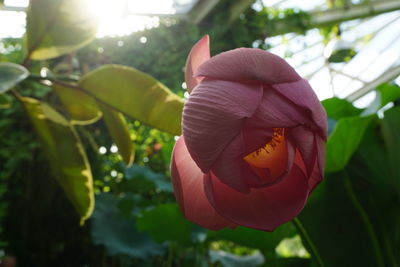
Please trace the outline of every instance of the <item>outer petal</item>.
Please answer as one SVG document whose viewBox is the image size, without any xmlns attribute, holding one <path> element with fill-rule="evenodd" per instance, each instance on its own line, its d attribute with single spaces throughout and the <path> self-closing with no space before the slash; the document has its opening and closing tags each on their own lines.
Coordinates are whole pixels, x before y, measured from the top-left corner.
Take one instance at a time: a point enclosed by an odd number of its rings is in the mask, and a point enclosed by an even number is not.
<svg viewBox="0 0 400 267">
<path fill-rule="evenodd" d="M 281 58 L 273 54 L 260 49 L 248 48 L 241 48 L 232 50 L 216 55 L 200 66 L 194 76 L 202 76 L 215 79 L 233 81 L 256 81 L 268 84 L 280 83 L 297 81 L 301 78 L 287 62 Z"/>
<path fill-rule="evenodd" d="M 300 124 L 310 124 L 310 120 L 305 112 L 300 108 L 292 102 L 282 95 L 277 92 L 269 86 L 266 86 L 263 95 L 262 100 L 260 104 L 255 112 L 253 117 L 246 123 L 252 124 L 252 127 L 281 128 L 294 127 Z"/>
<path fill-rule="evenodd" d="M 280 182 L 268 187 L 258 188 L 252 189 L 249 194 L 244 194 L 237 191 L 224 184 L 214 175 L 205 176 L 205 188 L 207 196 L 214 208 L 223 216 L 236 224 L 252 228 L 269 231 L 273 231 L 278 226 L 290 220 L 294 217 L 302 210 L 308 195 L 308 188 L 307 179 L 304 174 L 298 166 L 294 165 L 290 174 Z"/>
<path fill-rule="evenodd" d="M 311 172 L 306 168 L 306 164 L 304 162 L 303 157 L 300 153 L 296 153 L 296 155 L 294 163 L 301 168 L 304 173 L 308 173 L 308 188 L 310 193 L 323 179 L 324 159 L 325 147 L 325 143 L 320 136 L 315 133 L 313 139 L 315 150 L 314 156 L 315 156 L 312 167 Z"/>
<path fill-rule="evenodd" d="M 322 181 L 324 172 L 325 162 L 325 152 L 326 146 L 325 142 L 319 135 L 315 134 L 315 141 L 317 149 L 317 160 L 315 164 L 313 172 L 310 177 L 309 180 L 309 191 L 311 192 L 315 187 L 317 185 Z"/>
<path fill-rule="evenodd" d="M 247 155 L 258 149 L 268 142 L 272 139 L 272 135 L 274 131 L 273 128 L 266 127 L 261 123 L 251 118 L 247 119 L 242 130 L 242 131 L 243 138 L 245 145 L 244 155 Z"/>
<path fill-rule="evenodd" d="M 235 224 L 232 223 L 221 217 L 211 205 L 206 197 L 204 189 L 204 175 L 191 158 L 185 145 L 184 139 L 181 135 L 174 148 L 171 164 L 171 173 L 174 190 L 177 201 L 187 219 L 206 228 L 213 230 L 218 230 L 227 227 L 235 227 Z"/>
<path fill-rule="evenodd" d="M 202 39 L 197 42 L 192 48 L 187 59 L 185 69 L 185 79 L 189 93 L 193 90 L 193 89 L 199 82 L 202 79 L 193 77 L 194 73 L 198 67 L 210 58 L 209 41 L 209 36 L 205 35 Z"/>
<path fill-rule="evenodd" d="M 287 130 L 290 138 L 291 138 L 293 143 L 295 144 L 297 148 L 300 152 L 305 165 L 307 171 L 307 175 L 310 175 L 313 170 L 315 162 L 316 162 L 317 148 L 316 148 L 314 132 L 307 128 L 303 126 L 298 126 Z"/>
<path fill-rule="evenodd" d="M 183 133 L 187 147 L 193 159 L 204 173 L 208 172 L 220 154 L 225 148 L 242 129 L 245 118 L 251 117 L 261 100 L 263 92 L 261 85 L 251 84 L 246 84 L 224 81 L 209 80 L 205 79 L 195 88 L 184 106 L 182 123 Z"/>
<path fill-rule="evenodd" d="M 264 182 L 256 173 L 250 166 L 250 165 L 243 160 L 244 155 L 244 144 L 243 139 L 241 134 L 238 134 L 223 151 L 212 166 L 211 171 L 214 175 L 218 177 L 222 182 L 231 187 L 241 192 L 246 193 L 250 192 L 250 186 L 254 186 L 262 184 Z"/>
<path fill-rule="evenodd" d="M 309 114 L 316 126 L 318 127 L 319 133 L 324 140 L 326 140 L 328 135 L 327 130 L 327 119 L 325 110 L 307 81 L 303 79 L 295 82 L 287 83 L 276 84 L 272 85 L 273 88 L 283 95 L 288 99 L 294 104 L 306 110 Z"/>
</svg>

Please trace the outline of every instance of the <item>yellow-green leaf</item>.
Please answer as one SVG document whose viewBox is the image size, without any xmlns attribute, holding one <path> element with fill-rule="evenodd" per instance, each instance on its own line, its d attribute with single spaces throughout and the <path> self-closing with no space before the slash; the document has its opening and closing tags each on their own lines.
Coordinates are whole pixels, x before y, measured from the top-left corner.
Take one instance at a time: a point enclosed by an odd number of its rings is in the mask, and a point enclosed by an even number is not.
<svg viewBox="0 0 400 267">
<path fill-rule="evenodd" d="M 41 142 L 45 154 L 48 160 L 54 176 L 61 186 L 81 218 L 81 223 L 91 216 L 94 206 L 94 198 L 92 176 L 91 169 L 81 142 L 77 134 L 74 129 L 62 115 L 46 104 L 32 98 L 24 97 L 20 100 L 22 100 L 33 125 L 33 127 Z"/>
<path fill-rule="evenodd" d="M 8 95 L 6 94 L 0 94 L 0 109 L 6 109 L 11 107 L 11 101 Z"/>
<path fill-rule="evenodd" d="M 135 119 L 142 121 L 144 123 L 175 135 L 180 135 L 181 131 L 181 119 L 183 107 L 183 99 L 172 92 L 165 86 L 154 78 L 144 73 L 133 68 L 116 65 L 106 65 L 83 76 L 79 84 L 85 90 L 102 102 Z"/>
<path fill-rule="evenodd" d="M 29 71 L 24 67 L 20 65 L 8 62 L 0 62 L 0 93 L 4 93 L 9 90 L 11 89 L 20 82 L 27 78 L 29 74 Z"/>
<path fill-rule="evenodd" d="M 100 118 L 102 114 L 94 99 L 85 93 L 78 89 L 72 88 L 68 88 L 64 86 L 58 84 L 54 84 L 53 88 L 65 108 L 70 116 L 71 120 L 71 123 L 76 124 L 84 125 L 94 123 Z"/>
<path fill-rule="evenodd" d="M 95 38 L 98 22 L 96 17 L 90 13 L 84 2 L 79 0 L 36 0 L 30 2 L 27 14 L 27 49 L 32 59 L 41 60 L 53 58 L 73 51 L 87 44 Z"/>
<path fill-rule="evenodd" d="M 123 114 L 112 109 L 103 104 L 98 103 L 103 113 L 103 117 L 106 125 L 110 134 L 114 142 L 117 146 L 120 154 L 127 165 L 129 165 L 133 162 L 134 156 L 134 146 L 132 141 L 131 141 L 127 123 Z"/>
</svg>

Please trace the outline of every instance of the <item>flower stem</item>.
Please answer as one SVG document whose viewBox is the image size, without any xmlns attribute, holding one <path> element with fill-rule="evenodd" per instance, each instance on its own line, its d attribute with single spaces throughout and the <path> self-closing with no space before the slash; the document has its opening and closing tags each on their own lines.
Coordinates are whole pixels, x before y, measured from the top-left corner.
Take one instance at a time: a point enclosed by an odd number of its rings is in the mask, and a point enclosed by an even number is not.
<svg viewBox="0 0 400 267">
<path fill-rule="evenodd" d="M 381 252 L 379 242 L 377 236 L 369 219 L 364 209 L 354 193 L 351 183 L 349 179 L 349 176 L 346 175 L 345 180 L 344 178 L 345 183 L 345 187 L 349 196 L 360 216 L 363 223 L 364 223 L 365 229 L 369 238 L 371 242 L 372 248 L 376 258 L 377 262 L 377 266 L 383 267 L 385 266 Z"/>
<path fill-rule="evenodd" d="M 311 239 L 307 232 L 300 221 L 296 216 L 292 221 L 302 238 L 302 241 L 306 243 L 308 247 L 311 251 L 309 251 L 312 256 L 315 260 L 317 262 L 318 266 L 323 267 L 324 265 L 322 260 L 319 254 L 315 245 Z"/>
</svg>

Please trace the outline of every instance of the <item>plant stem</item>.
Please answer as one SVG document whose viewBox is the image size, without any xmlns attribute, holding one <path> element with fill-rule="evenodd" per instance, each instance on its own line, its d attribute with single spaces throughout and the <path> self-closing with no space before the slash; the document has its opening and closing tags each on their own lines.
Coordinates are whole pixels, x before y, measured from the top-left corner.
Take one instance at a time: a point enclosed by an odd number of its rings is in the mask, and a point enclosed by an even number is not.
<svg viewBox="0 0 400 267">
<path fill-rule="evenodd" d="M 365 228 L 371 242 L 372 248 L 374 252 L 377 262 L 377 266 L 383 267 L 385 266 L 380 248 L 379 242 L 377 236 L 369 219 L 364 209 L 359 201 L 356 196 L 354 192 L 348 175 L 347 174 L 344 180 L 345 186 L 345 187 L 349 196 L 360 216 L 365 226 Z"/>
<path fill-rule="evenodd" d="M 9 91 L 17 100 L 21 100 L 22 96 L 15 90 L 13 89 Z"/>
<path fill-rule="evenodd" d="M 307 244 L 311 251 L 309 251 L 312 256 L 316 261 L 318 265 L 318 266 L 323 267 L 324 265 L 322 260 L 319 254 L 315 245 L 307 233 L 300 220 L 296 217 L 292 220 L 292 221 L 302 238 L 302 241 L 306 243 Z"/>
</svg>

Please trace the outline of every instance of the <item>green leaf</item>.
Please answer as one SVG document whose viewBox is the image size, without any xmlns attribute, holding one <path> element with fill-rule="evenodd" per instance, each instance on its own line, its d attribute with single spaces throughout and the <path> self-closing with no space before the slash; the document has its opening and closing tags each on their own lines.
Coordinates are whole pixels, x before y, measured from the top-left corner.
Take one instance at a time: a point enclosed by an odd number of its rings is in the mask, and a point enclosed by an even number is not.
<svg viewBox="0 0 400 267">
<path fill-rule="evenodd" d="M 26 37 L 28 54 L 32 59 L 41 60 L 48 59 L 60 56 L 64 54 L 69 53 L 91 42 L 95 37 L 98 22 L 96 17 L 90 13 L 84 2 L 77 0 L 36 0 L 31 2 L 27 12 L 27 33 Z"/>
<path fill-rule="evenodd" d="M 246 246 L 263 250 L 268 251 L 274 251 L 276 246 L 280 243 L 283 238 L 293 237 L 297 233 L 292 223 L 290 222 L 280 226 L 273 232 L 264 232 L 248 228 L 243 227 L 239 227 L 235 229 L 225 229 L 218 231 L 208 231 L 207 236 L 208 240 L 224 240 L 231 241 L 239 245 Z"/>
<path fill-rule="evenodd" d="M 84 149 L 78 136 L 74 129 L 63 116 L 58 113 L 52 108 L 46 104 L 31 98 L 25 97 L 21 99 L 31 120 L 33 127 L 37 134 L 41 142 L 44 152 L 47 157 L 50 166 L 55 177 L 72 203 L 78 213 L 81 217 L 81 224 L 92 214 L 94 204 L 94 199 L 91 170 Z"/>
<path fill-rule="evenodd" d="M 6 94 L 0 94 L 0 109 L 6 109 L 10 107 L 11 107 L 11 101 L 10 97 Z"/>
<path fill-rule="evenodd" d="M 387 150 L 388 160 L 387 164 L 393 178 L 391 182 L 392 186 L 394 186 L 399 193 L 399 197 L 400 195 L 400 141 L 400 106 L 396 106 L 388 110 L 384 114 L 384 118 L 382 122 L 382 132 L 384 139 L 385 146 Z"/>
<path fill-rule="evenodd" d="M 0 94 L 5 92 L 11 89 L 16 85 L 28 77 L 29 73 L 29 71 L 24 67 L 20 65 L 12 63 L 6 62 L 0 62 Z"/>
<path fill-rule="evenodd" d="M 70 116 L 71 122 L 73 124 L 85 125 L 93 123 L 99 120 L 102 114 L 95 100 L 84 92 L 78 89 L 57 84 L 53 84 L 53 88 L 60 100 Z"/>
<path fill-rule="evenodd" d="M 396 85 L 387 83 L 381 85 L 376 88 L 376 95 L 374 100 L 368 107 L 361 115 L 364 116 L 377 113 L 378 109 L 379 110 L 387 104 L 394 101 L 399 99 L 400 97 L 400 87 Z"/>
<path fill-rule="evenodd" d="M 337 123 L 335 128 L 332 133 L 329 137 L 326 147 L 326 172 L 333 172 L 342 170 L 346 165 L 362 140 L 364 133 L 370 122 L 373 116 L 364 117 L 360 117 L 348 117 L 340 119 Z"/>
<path fill-rule="evenodd" d="M 183 245 L 191 245 L 191 232 L 192 224 L 183 218 L 182 214 L 179 208 L 176 204 L 168 203 L 170 204 L 163 204 L 158 206 L 153 209 L 144 211 L 138 216 L 137 221 L 137 229 L 140 231 L 146 231 L 152 236 L 154 240 L 158 242 L 169 241 L 175 241 Z"/>
<path fill-rule="evenodd" d="M 133 215 L 129 216 L 124 215 L 119 211 L 118 206 L 123 197 L 116 197 L 110 194 L 102 194 L 96 197 L 96 207 L 92 219 L 91 231 L 92 237 L 94 243 L 103 245 L 107 248 L 107 252 L 111 255 L 115 255 L 122 254 L 137 258 L 145 258 L 154 255 L 159 255 L 163 254 L 165 250 L 163 245 L 155 243 L 150 237 L 148 233 L 143 232 L 141 233 L 136 230 L 136 222 Z"/>
<path fill-rule="evenodd" d="M 394 84 L 385 83 L 377 87 L 377 91 L 380 93 L 381 107 L 385 106 L 387 104 L 396 100 L 400 99 L 400 87 Z"/>
<path fill-rule="evenodd" d="M 338 120 L 344 117 L 347 117 L 359 115 L 362 111 L 362 110 L 355 107 L 349 102 L 343 99 L 339 99 L 339 98 L 334 97 L 322 101 L 322 105 L 323 105 L 327 113 L 328 117 L 333 119 Z"/>
<path fill-rule="evenodd" d="M 400 263 L 400 255 L 397 251 L 400 244 L 400 192 L 399 169 L 400 161 L 399 152 L 400 146 L 399 141 L 391 142 L 392 138 L 397 139 L 396 135 L 400 134 L 399 124 L 400 116 L 399 108 L 395 108 L 381 121 L 377 121 L 369 127 L 359 148 L 353 157 L 346 169 L 352 180 L 355 193 L 360 202 L 364 208 L 379 239 L 382 252 L 385 253 L 384 259 L 387 261 L 387 266 L 397 266 L 396 262 Z"/>
<path fill-rule="evenodd" d="M 285 258 L 273 258 L 271 259 L 267 257 L 265 265 L 261 265 L 264 267 L 305 267 L 316 266 L 314 265 L 310 265 L 310 259 L 299 258 L 295 257 Z"/>
<path fill-rule="evenodd" d="M 123 114 L 112 109 L 103 104 L 99 103 L 99 105 L 103 113 L 104 120 L 112 139 L 117 146 L 120 154 L 127 165 L 131 165 L 134 159 L 134 146 L 132 141 L 131 141 L 127 123 Z"/>
<path fill-rule="evenodd" d="M 156 173 L 147 167 L 142 167 L 135 164 L 125 169 L 125 175 L 127 183 L 127 187 L 136 191 L 140 191 L 142 190 L 146 192 L 152 190 L 156 189 L 165 192 L 171 193 L 173 192 L 171 183 L 166 177 L 159 173 Z"/>
<path fill-rule="evenodd" d="M 311 195 L 306 206 L 297 218 L 303 229 L 302 238 L 305 234 L 312 243 L 322 262 L 323 266 L 328 267 L 346 266 L 383 267 L 381 254 L 376 249 L 376 233 L 370 231 L 370 223 L 363 210 L 360 204 L 354 197 L 354 193 L 351 188 L 351 177 L 347 176 L 345 172 L 338 172 L 327 175 L 323 182 L 318 185 Z M 310 253 L 312 250 L 306 247 Z M 315 261 L 314 256 L 310 260 Z"/>
<path fill-rule="evenodd" d="M 140 120 L 144 123 L 175 135 L 180 135 L 181 131 L 181 119 L 183 107 L 183 100 L 154 78 L 133 68 L 115 65 L 106 65 L 87 74 L 81 79 L 80 86 L 100 101 L 132 118 Z"/>
</svg>

